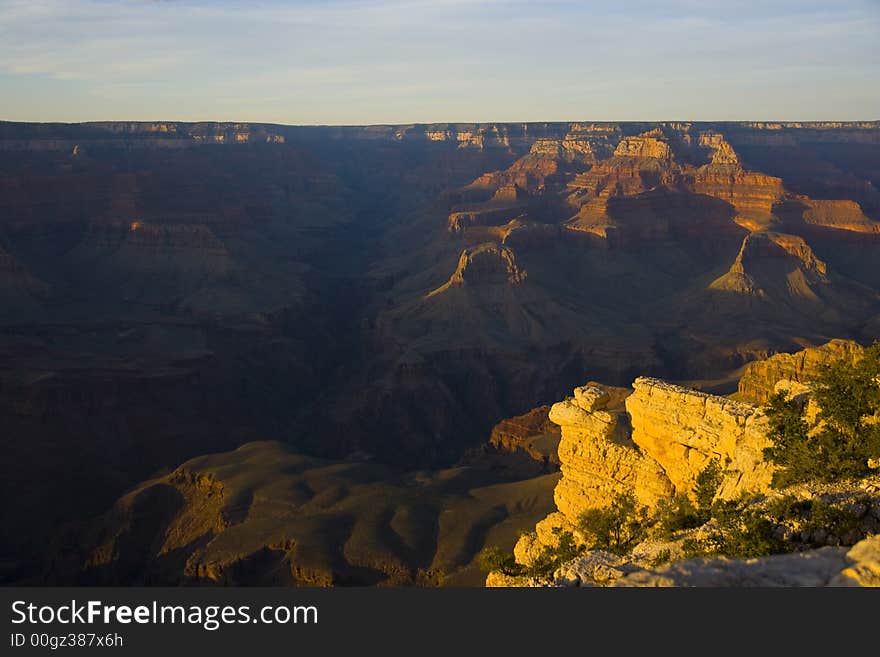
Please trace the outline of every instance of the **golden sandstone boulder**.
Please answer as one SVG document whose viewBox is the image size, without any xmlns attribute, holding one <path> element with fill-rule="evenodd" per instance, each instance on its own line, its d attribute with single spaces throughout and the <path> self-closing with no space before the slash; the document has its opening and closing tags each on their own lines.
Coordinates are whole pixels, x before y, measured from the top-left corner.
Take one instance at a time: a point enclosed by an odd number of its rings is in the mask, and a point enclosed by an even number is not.
<svg viewBox="0 0 880 657">
<path fill-rule="evenodd" d="M 696 477 L 712 459 L 718 459 L 726 472 L 719 494 L 729 500 L 746 491 L 759 491 L 769 488 L 773 467 L 762 459 L 762 450 L 768 446 L 766 417 L 756 406 L 649 378 L 639 377 L 633 384 L 635 391 L 626 401 L 632 424 L 632 440 L 646 454 L 658 462 L 678 492 L 689 493 L 694 486 Z"/>
<path fill-rule="evenodd" d="M 756 406 L 641 376 L 633 383 L 634 392 L 625 400 L 625 409 L 608 410 L 609 394 L 597 386 L 575 388 L 573 396 L 550 407 L 549 419 L 562 428 L 559 450 L 562 476 L 553 493 L 558 511 L 539 522 L 534 533 L 524 535 L 516 545 L 515 556 L 520 563 L 530 564 L 543 546 L 555 544 L 560 531 L 571 531 L 578 540 L 577 526 L 579 517 L 587 509 L 606 507 L 618 494 L 632 491 L 642 505 L 651 507 L 677 493 L 691 494 L 698 474 L 713 460 L 718 460 L 726 473 L 718 494 L 725 498 L 734 498 L 746 491 L 760 491 L 769 488 L 773 467 L 762 460 L 762 450 L 769 444 L 766 437 L 766 419 Z"/>
<path fill-rule="evenodd" d="M 563 477 L 555 489 L 554 498 L 559 510 L 570 522 L 575 523 L 583 510 L 605 506 L 618 493 L 634 490 L 642 503 L 653 506 L 660 498 L 672 495 L 673 487 L 660 466 L 652 459 L 641 453 L 629 439 L 626 421 L 619 421 L 624 413 L 601 410 L 606 396 L 596 388 L 578 388 L 574 398 L 555 404 L 550 411 L 550 420 L 562 427 L 562 438 L 559 445 L 559 456 Z"/>
<path fill-rule="evenodd" d="M 762 450 L 767 446 L 765 417 L 756 406 L 642 376 L 633 383 L 634 392 L 625 400 L 626 412 L 604 410 L 608 394 L 596 387 L 575 388 L 574 397 L 551 406 L 549 419 L 562 427 L 559 455 L 563 477 L 555 491 L 556 506 L 569 521 L 574 522 L 585 509 L 606 506 L 617 493 L 633 490 L 641 503 L 650 507 L 677 492 L 691 493 L 697 475 L 713 460 L 719 460 L 727 473 L 719 493 L 725 497 L 735 497 L 744 491 L 763 490 L 769 485 L 772 469 L 762 459 Z"/>
</svg>

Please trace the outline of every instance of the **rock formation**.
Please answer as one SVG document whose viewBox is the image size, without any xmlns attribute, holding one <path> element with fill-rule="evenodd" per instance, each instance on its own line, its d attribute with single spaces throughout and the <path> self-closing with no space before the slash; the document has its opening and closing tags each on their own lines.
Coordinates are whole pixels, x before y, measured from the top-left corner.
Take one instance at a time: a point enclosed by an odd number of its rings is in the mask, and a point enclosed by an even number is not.
<svg viewBox="0 0 880 657">
<path fill-rule="evenodd" d="M 555 160 L 562 160 L 566 162 L 578 162 L 592 164 L 597 160 L 590 140 L 571 136 L 567 136 L 561 140 L 551 139 L 539 139 L 534 142 L 530 150 L 531 154 Z"/>
<path fill-rule="evenodd" d="M 880 534 L 863 540 L 852 547 L 828 547 L 800 553 L 767 556 L 762 558 L 745 560 L 719 557 L 678 561 L 656 570 L 642 569 L 631 572 L 614 582 L 613 586 L 624 587 L 864 587 L 880 587 Z"/>
<path fill-rule="evenodd" d="M 14 565 L 4 583 L 41 573 L 57 526 L 98 513 L 142 478 L 193 457 L 269 436 L 289 436 L 299 450 L 334 459 L 366 459 L 408 468 L 446 468 L 483 443 L 497 422 L 558 398 L 590 377 L 623 386 L 642 374 L 723 387 L 747 361 L 844 335 L 868 342 L 880 334 L 877 150 L 880 123 L 562 122 L 300 127 L 245 123 L 161 122 L 64 125 L 0 122 L 0 336 L 0 431 L 10 443 L 0 476 L 0 495 L 21 502 L 3 509 L 0 523 L 13 537 L 0 562 Z M 735 264 L 765 296 L 708 288 Z M 607 449 L 626 463 L 635 447 L 612 436 Z M 623 412 L 611 404 L 606 409 L 626 436 Z M 634 473 L 652 457 L 639 447 Z M 98 457 L 106 468 L 88 467 Z"/>
<path fill-rule="evenodd" d="M 762 450 L 768 446 L 766 418 L 755 406 L 652 379 L 640 378 L 633 383 L 634 393 L 627 399 L 626 407 L 631 419 L 633 443 L 660 465 L 677 492 L 690 493 L 696 482 L 696 475 L 712 460 L 718 459 L 726 474 L 717 494 L 723 498 L 733 499 L 745 492 L 759 492 L 768 488 L 772 474 L 772 466 L 763 460 Z"/>
<path fill-rule="evenodd" d="M 523 451 L 536 461 L 547 464 L 559 465 L 559 458 L 558 447 L 561 436 L 560 427 L 548 419 L 549 406 L 540 406 L 524 414 L 503 420 L 494 426 L 490 435 L 490 444 L 500 450 L 511 452 Z"/>
<path fill-rule="evenodd" d="M 497 245 L 493 243 L 487 243 L 463 251 L 455 271 L 446 284 L 429 293 L 429 297 L 443 292 L 451 287 L 472 284 L 518 284 L 524 281 L 528 273 L 518 267 L 514 251 L 509 247 Z"/>
<path fill-rule="evenodd" d="M 657 129 L 638 136 L 626 137 L 622 139 L 615 150 L 614 155 L 621 157 L 653 158 L 662 160 L 666 160 L 670 158 L 672 154 L 669 144 L 665 141 L 662 130 Z"/>
<path fill-rule="evenodd" d="M 702 166 L 694 175 L 694 192 L 716 197 L 728 202 L 736 209 L 742 224 L 749 228 L 764 226 L 771 222 L 773 206 L 783 198 L 784 191 L 781 179 L 756 172 L 747 171 L 737 164 L 713 164 Z"/>
<path fill-rule="evenodd" d="M 327 461 L 304 456 L 277 442 L 253 442 L 228 452 L 201 457 L 184 463 L 168 475 L 139 484 L 81 536 L 84 559 L 71 564 L 72 577 L 91 583 L 266 585 L 476 584 L 479 573 L 475 559 L 484 542 L 512 544 L 517 526 L 547 512 L 551 488 L 559 475 L 551 474 L 524 481 L 505 482 L 490 471 L 477 468 L 457 468 L 429 474 L 424 472 L 398 473 L 378 464 Z"/>
<path fill-rule="evenodd" d="M 780 353 L 763 360 L 756 361 L 747 365 L 738 385 L 737 398 L 741 400 L 759 404 L 765 403 L 774 392 L 777 384 L 783 380 L 806 384 L 818 374 L 822 366 L 841 360 L 854 362 L 861 358 L 864 350 L 862 346 L 854 341 L 835 339 L 819 347 L 810 348 L 794 353 Z"/>
<path fill-rule="evenodd" d="M 628 558 L 602 551 L 590 552 L 559 568 L 551 583 L 532 578 L 509 576 L 495 571 L 487 577 L 486 587 L 558 586 L 605 587 L 722 587 L 729 588 L 754 587 L 880 587 L 880 536 L 876 535 L 862 540 L 852 547 L 827 547 L 799 553 L 775 555 L 752 559 L 734 559 L 723 557 L 700 558 L 680 560 L 658 568 Z"/>
<path fill-rule="evenodd" d="M 673 486 L 658 463 L 645 455 L 631 442 L 625 417 L 621 411 L 611 412 L 606 410 L 609 395 L 597 387 L 575 388 L 575 397 L 553 405 L 549 415 L 550 420 L 562 427 L 562 439 L 559 446 L 559 455 L 563 476 L 554 494 L 557 507 L 569 523 L 575 524 L 584 509 L 603 507 L 617 493 L 634 489 L 642 502 L 652 506 L 660 499 L 673 493 Z"/>
<path fill-rule="evenodd" d="M 755 406 L 648 378 L 638 378 L 633 384 L 634 392 L 625 399 L 625 409 L 607 410 L 609 394 L 597 386 L 576 387 L 573 397 L 553 405 L 548 418 L 562 428 L 559 454 L 562 476 L 553 494 L 558 511 L 538 524 L 535 533 L 523 535 L 515 550 L 518 560 L 527 565 L 540 546 L 555 543 L 554 527 L 569 531 L 577 536 L 577 524 L 584 510 L 606 507 L 617 494 L 633 492 L 641 504 L 650 508 L 678 493 L 691 495 L 699 473 L 714 459 L 724 468 L 724 479 L 717 492 L 721 498 L 736 499 L 741 493 L 767 490 L 772 476 L 772 466 L 763 460 L 762 449 L 770 444 L 766 438 L 766 420 Z"/>
<path fill-rule="evenodd" d="M 805 207 L 802 214 L 802 220 L 808 224 L 861 233 L 868 233 L 875 234 L 880 233 L 880 222 L 874 221 L 865 215 L 860 205 L 854 201 L 844 200 L 826 200 L 801 199 L 797 200 Z"/>
<path fill-rule="evenodd" d="M 491 205 L 467 210 L 462 210 L 450 213 L 447 219 L 447 230 L 453 234 L 460 234 L 470 227 L 483 226 L 495 226 L 502 225 L 520 215 L 522 210 L 519 206 L 515 206 L 505 203 L 499 207 Z"/>
<path fill-rule="evenodd" d="M 786 296 L 793 295 L 810 298 L 817 298 L 812 286 L 819 284 L 827 284 L 827 264 L 816 257 L 814 253 L 801 237 L 769 232 L 757 232 L 746 235 L 736 259 L 728 272 L 710 284 L 709 289 L 720 290 L 763 297 L 781 288 Z M 780 263 L 782 270 L 777 274 L 772 271 L 774 261 Z"/>
<path fill-rule="evenodd" d="M 732 146 L 727 142 L 722 134 L 717 132 L 707 131 L 699 134 L 699 146 L 710 151 L 710 164 L 723 165 L 739 165 L 740 161 Z"/>
</svg>

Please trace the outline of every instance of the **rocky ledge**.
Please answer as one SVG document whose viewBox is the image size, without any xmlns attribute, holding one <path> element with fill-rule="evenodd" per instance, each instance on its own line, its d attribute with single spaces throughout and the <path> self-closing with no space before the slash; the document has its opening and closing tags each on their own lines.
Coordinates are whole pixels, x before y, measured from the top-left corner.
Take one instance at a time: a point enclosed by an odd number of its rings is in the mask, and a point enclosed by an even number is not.
<svg viewBox="0 0 880 657">
<path fill-rule="evenodd" d="M 609 393 L 593 383 L 573 390 L 573 396 L 551 406 L 548 419 L 562 428 L 558 452 L 562 476 L 553 492 L 557 510 L 536 524 L 535 531 L 523 534 L 513 550 L 516 562 L 527 569 L 560 543 L 560 536 L 569 533 L 576 546 L 589 543 L 578 527 L 585 511 L 608 508 L 619 495 L 633 493 L 638 504 L 652 511 L 679 495 L 693 498 L 698 478 L 711 462 L 717 462 L 721 471 L 714 498 L 727 501 L 756 500 L 757 508 L 784 500 L 848 505 L 859 518 L 860 533 L 849 536 L 809 536 L 809 545 L 828 545 L 820 549 L 747 561 L 717 557 L 685 560 L 684 535 L 670 541 L 644 540 L 626 557 L 592 550 L 567 563 L 543 580 L 494 572 L 487 578 L 487 586 L 566 585 L 684 586 L 777 585 L 787 586 L 880 585 L 880 538 L 874 536 L 880 529 L 880 475 L 834 485 L 799 485 L 779 492 L 770 488 L 774 466 L 763 458 L 763 449 L 769 446 L 767 417 L 758 405 L 677 385 L 653 378 L 637 377 L 623 407 L 609 408 Z M 824 346 L 794 354 L 781 354 L 748 367 L 737 398 L 766 400 L 771 380 L 773 389 L 808 392 L 800 380 L 837 356 L 856 360 L 863 350 L 858 344 L 836 340 Z M 691 531 L 692 539 L 712 530 L 711 523 Z M 801 532 L 779 525 L 780 532 Z M 861 535 L 870 537 L 854 545 Z"/>
<path fill-rule="evenodd" d="M 485 586 L 493 587 L 554 586 L 680 587 L 880 587 L 880 535 L 874 535 L 859 542 L 850 548 L 842 547 L 826 547 L 806 552 L 776 555 L 752 559 L 732 559 L 724 557 L 686 559 L 655 568 L 645 565 L 645 561 L 601 551 L 590 552 L 570 562 L 558 570 L 551 580 L 511 576 L 496 572 L 489 575 Z"/>
</svg>

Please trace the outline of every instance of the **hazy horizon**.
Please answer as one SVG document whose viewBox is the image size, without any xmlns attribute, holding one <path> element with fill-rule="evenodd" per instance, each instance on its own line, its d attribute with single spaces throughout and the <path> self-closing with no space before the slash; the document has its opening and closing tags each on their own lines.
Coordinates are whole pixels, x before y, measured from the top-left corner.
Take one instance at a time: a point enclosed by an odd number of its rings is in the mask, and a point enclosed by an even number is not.
<svg viewBox="0 0 880 657">
<path fill-rule="evenodd" d="M 734 120 L 724 119 L 695 119 L 683 118 L 661 119 L 633 119 L 619 120 L 580 118 L 543 121 L 539 120 L 519 121 L 513 120 L 498 121 L 490 119 L 476 121 L 460 120 L 414 121 L 391 123 L 289 123 L 241 119 L 196 119 L 156 118 L 133 119 L 127 118 L 114 118 L 74 121 L 48 121 L 0 119 L 0 123 L 46 125 L 74 125 L 126 123 L 230 124 L 235 123 L 300 128 L 360 128 L 412 126 L 459 125 L 485 125 L 489 124 L 516 125 L 566 124 L 573 123 L 606 124 L 639 123 L 652 124 L 695 123 L 718 124 L 778 123 L 783 124 L 840 123 L 845 124 L 880 123 L 880 118 L 859 118 L 842 120 L 830 119 L 747 118 Z"/>
<path fill-rule="evenodd" d="M 228 1 L 179 0 L 0 0 L 0 87 L 5 93 L 0 119 L 9 121 L 72 122 L 116 120 L 253 122 L 292 125 L 390 125 L 422 123 L 613 121 L 831 121 L 876 120 L 880 106 L 880 4 L 871 0 L 848 0 L 832 6 L 817 1 L 713 2 L 640 0 L 627 3 L 553 1 L 536 5 L 522 0 L 349 0 L 245 3 Z"/>
</svg>

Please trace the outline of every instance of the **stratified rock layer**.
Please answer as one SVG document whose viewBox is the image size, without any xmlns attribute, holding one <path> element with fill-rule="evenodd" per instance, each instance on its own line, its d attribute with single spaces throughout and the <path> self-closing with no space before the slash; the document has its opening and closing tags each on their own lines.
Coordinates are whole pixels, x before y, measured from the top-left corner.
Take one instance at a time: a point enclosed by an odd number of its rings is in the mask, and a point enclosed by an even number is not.
<svg viewBox="0 0 880 657">
<path fill-rule="evenodd" d="M 560 437 L 560 428 L 548 419 L 549 406 L 540 406 L 524 414 L 511 418 L 504 419 L 493 427 L 490 437 L 490 444 L 497 449 L 508 452 L 523 451 L 536 461 L 545 463 L 559 465 L 558 448 Z"/>
<path fill-rule="evenodd" d="M 552 405 L 549 419 L 562 427 L 559 455 L 563 477 L 555 489 L 554 496 L 557 507 L 569 523 L 576 524 L 580 515 L 585 509 L 602 507 L 618 493 L 634 490 L 642 503 L 654 506 L 659 499 L 672 494 L 674 488 L 659 464 L 639 451 L 628 438 L 623 413 L 606 411 L 607 394 L 597 388 L 577 388 L 575 398 Z"/>
<path fill-rule="evenodd" d="M 760 491 L 769 487 L 773 467 L 762 459 L 762 450 L 768 446 L 766 417 L 754 406 L 650 378 L 638 378 L 633 385 L 635 392 L 627 399 L 626 406 L 631 417 L 633 442 L 659 463 L 677 491 L 687 493 L 693 489 L 697 475 L 713 460 L 718 460 L 725 470 L 725 477 L 718 494 L 730 500 L 747 491 Z"/>
<path fill-rule="evenodd" d="M 808 382 L 817 375 L 823 366 L 842 359 L 853 363 L 863 356 L 864 348 L 854 341 L 835 339 L 819 347 L 805 349 L 793 354 L 783 353 L 777 354 L 765 360 L 755 361 L 747 366 L 739 383 L 737 397 L 742 400 L 757 403 L 765 403 L 775 391 L 777 383 L 782 380 L 792 381 L 803 384 Z"/>
</svg>

